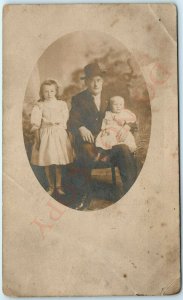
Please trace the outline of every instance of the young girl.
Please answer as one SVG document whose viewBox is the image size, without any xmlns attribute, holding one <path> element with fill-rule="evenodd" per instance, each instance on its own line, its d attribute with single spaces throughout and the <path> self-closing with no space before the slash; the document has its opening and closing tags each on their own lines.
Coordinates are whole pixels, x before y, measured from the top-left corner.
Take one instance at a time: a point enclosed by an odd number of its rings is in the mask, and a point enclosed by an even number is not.
<svg viewBox="0 0 183 300">
<path fill-rule="evenodd" d="M 99 148 L 98 157 L 97 155 L 96 160 L 100 159 L 103 152 L 102 149 L 107 150 L 111 149 L 114 145 L 124 144 L 128 146 L 131 152 L 134 152 L 137 148 L 134 136 L 131 134 L 129 125 L 127 124 L 136 122 L 136 118 L 135 114 L 130 111 L 124 108 L 124 99 L 119 96 L 115 96 L 110 99 L 110 111 L 107 111 L 103 120 L 101 130 L 95 141 L 95 145 Z"/>
<path fill-rule="evenodd" d="M 32 131 L 34 131 L 35 135 L 35 142 L 33 146 L 32 152 L 31 163 L 40 166 L 44 166 L 47 179 L 49 184 L 48 192 L 51 196 L 54 191 L 54 181 L 50 168 L 51 165 L 56 165 L 56 190 L 59 195 L 64 195 L 64 193 L 62 185 L 61 170 L 60 166 L 72 163 L 74 158 L 73 148 L 72 147 L 66 130 L 67 126 L 67 122 L 69 115 L 67 104 L 63 101 L 58 99 L 58 84 L 53 80 L 47 80 L 42 83 L 40 89 L 40 99 L 33 108 L 31 116 Z"/>
</svg>

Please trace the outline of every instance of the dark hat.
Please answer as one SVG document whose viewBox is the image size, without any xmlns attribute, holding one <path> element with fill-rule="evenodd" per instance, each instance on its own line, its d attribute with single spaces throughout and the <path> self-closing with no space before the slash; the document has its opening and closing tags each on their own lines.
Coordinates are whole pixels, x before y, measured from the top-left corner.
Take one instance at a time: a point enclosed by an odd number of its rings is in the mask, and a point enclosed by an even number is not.
<svg viewBox="0 0 183 300">
<path fill-rule="evenodd" d="M 95 76 L 99 76 L 103 77 L 106 72 L 101 70 L 98 64 L 96 63 L 92 63 L 87 65 L 84 67 L 84 70 L 85 76 L 81 77 L 82 80 L 88 78 L 94 77 Z"/>
</svg>

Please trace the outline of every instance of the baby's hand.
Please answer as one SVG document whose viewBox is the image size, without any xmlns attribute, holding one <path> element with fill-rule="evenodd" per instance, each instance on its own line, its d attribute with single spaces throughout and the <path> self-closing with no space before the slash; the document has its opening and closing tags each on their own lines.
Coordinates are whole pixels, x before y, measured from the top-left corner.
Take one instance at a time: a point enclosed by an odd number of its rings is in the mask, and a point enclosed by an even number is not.
<svg viewBox="0 0 183 300">
<path fill-rule="evenodd" d="M 118 119 L 115 115 L 115 120 L 119 126 L 123 126 L 125 123 L 125 121 L 121 119 Z"/>
<path fill-rule="evenodd" d="M 117 122 L 119 126 L 123 126 L 125 123 L 125 121 L 123 120 L 117 120 Z"/>
</svg>

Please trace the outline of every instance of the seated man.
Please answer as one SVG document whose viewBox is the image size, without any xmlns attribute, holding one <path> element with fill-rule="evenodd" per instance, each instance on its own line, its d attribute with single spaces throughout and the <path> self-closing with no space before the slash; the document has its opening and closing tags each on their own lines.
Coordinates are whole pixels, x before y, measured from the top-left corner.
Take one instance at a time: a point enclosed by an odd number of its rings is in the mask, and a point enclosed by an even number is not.
<svg viewBox="0 0 183 300">
<path fill-rule="evenodd" d="M 97 63 L 86 65 L 84 69 L 85 76 L 80 79 L 84 79 L 87 89 L 72 97 L 72 106 L 68 123 L 68 127 L 74 136 L 75 142 L 77 160 L 76 163 L 79 170 L 78 175 L 80 177 L 82 172 L 83 176 L 83 180 L 80 187 L 83 193 L 82 202 L 80 205 L 79 209 L 88 208 L 90 203 L 90 184 L 91 172 L 94 160 L 97 155 L 97 149 L 94 144 L 96 136 L 99 134 L 104 116 L 108 106 L 108 101 L 102 97 L 102 90 L 105 72 L 102 71 Z M 136 179 L 136 167 L 133 155 L 130 151 L 127 145 L 115 145 L 110 151 L 110 158 L 111 162 L 118 166 L 123 184 L 125 192 L 127 192 Z M 124 129 L 121 133 L 121 138 L 125 133 Z"/>
</svg>

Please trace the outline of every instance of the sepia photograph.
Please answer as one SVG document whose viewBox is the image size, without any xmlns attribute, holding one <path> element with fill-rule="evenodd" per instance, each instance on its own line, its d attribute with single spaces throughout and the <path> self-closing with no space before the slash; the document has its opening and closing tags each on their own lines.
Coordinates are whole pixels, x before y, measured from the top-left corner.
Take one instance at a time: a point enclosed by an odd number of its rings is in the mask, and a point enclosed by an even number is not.
<svg viewBox="0 0 183 300">
<path fill-rule="evenodd" d="M 61 203 L 71 208 L 85 211 L 102 209 L 114 203 L 123 197 L 133 185 L 144 164 L 148 148 L 151 128 L 151 113 L 149 93 L 142 73 L 136 60 L 126 47 L 116 39 L 109 35 L 95 31 L 77 31 L 64 36 L 57 40 L 46 49 L 38 61 L 30 77 L 26 90 L 23 108 L 23 132 L 26 152 L 32 169 L 39 182 L 48 194 Z"/>
<path fill-rule="evenodd" d="M 3 11 L 3 227 L 3 293 L 9 297 L 27 297 L 146 296 L 164 296 L 177 294 L 181 290 L 179 163 L 179 110 L 177 48 L 177 9 L 174 4 L 156 3 L 136 4 L 122 3 L 70 4 L 27 4 L 5 5 Z"/>
</svg>

